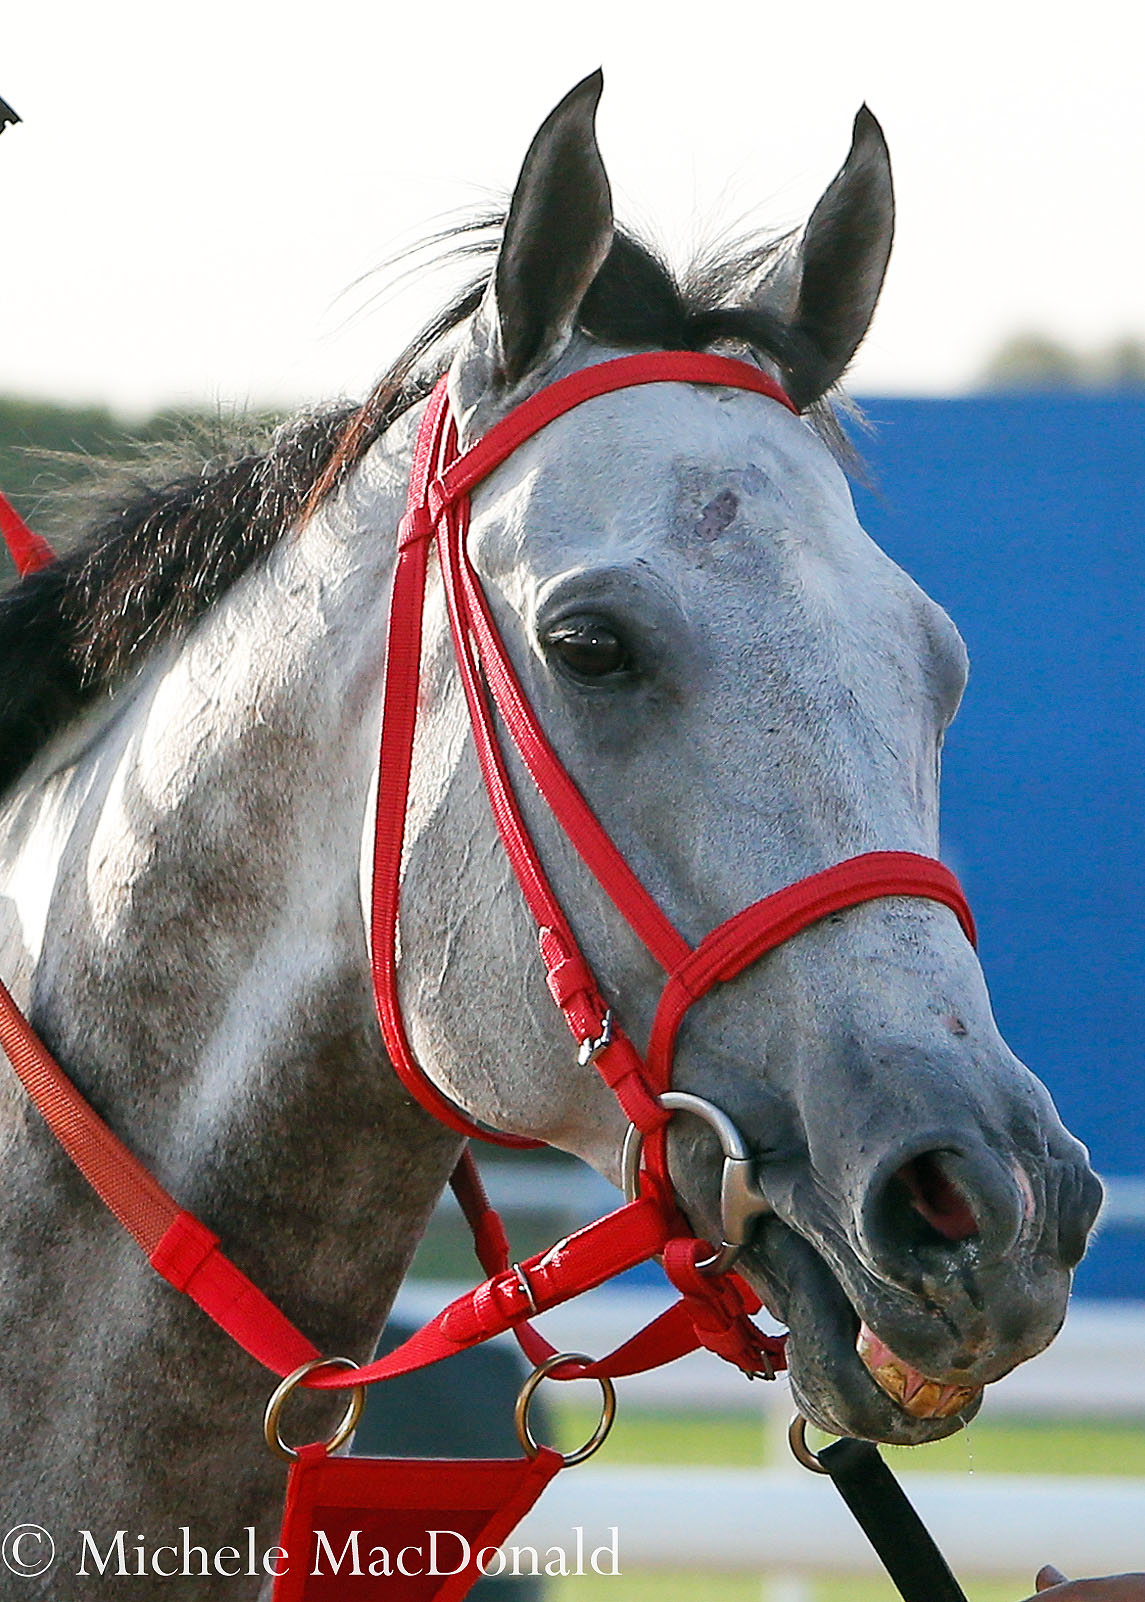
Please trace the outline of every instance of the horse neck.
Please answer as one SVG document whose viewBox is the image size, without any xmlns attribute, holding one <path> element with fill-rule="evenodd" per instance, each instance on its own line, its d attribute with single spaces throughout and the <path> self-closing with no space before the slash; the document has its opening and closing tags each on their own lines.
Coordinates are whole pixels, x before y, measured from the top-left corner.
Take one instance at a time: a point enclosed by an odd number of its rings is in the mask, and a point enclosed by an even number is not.
<svg viewBox="0 0 1145 1602">
<path fill-rule="evenodd" d="M 374 1022 L 357 869 L 376 749 L 387 568 L 409 430 L 403 430 L 306 529 L 287 534 L 264 567 L 248 575 L 183 644 L 124 691 L 83 755 L 57 772 L 25 853 L 55 845 L 53 860 L 38 862 L 39 881 L 53 884 L 37 949 L 27 953 L 33 1019 L 74 1079 L 179 1201 L 199 1213 L 247 1268 L 321 1346 L 359 1351 L 374 1338 L 458 1145 L 410 1102 L 386 1064 Z M 15 1217 L 31 1207 L 40 1219 L 74 1204 L 77 1191 L 48 1182 L 59 1154 L 43 1150 L 33 1129 L 37 1156 L 10 1197 Z M 31 788 L 8 807 L 14 818 L 36 806 Z M 15 880 L 27 884 L 29 857 L 16 855 Z"/>
</svg>

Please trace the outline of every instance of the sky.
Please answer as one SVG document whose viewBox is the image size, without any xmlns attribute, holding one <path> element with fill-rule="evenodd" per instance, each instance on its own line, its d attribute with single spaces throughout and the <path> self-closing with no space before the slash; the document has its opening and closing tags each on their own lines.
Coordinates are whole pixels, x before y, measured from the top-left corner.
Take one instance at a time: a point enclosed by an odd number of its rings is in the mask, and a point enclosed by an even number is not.
<svg viewBox="0 0 1145 1602">
<path fill-rule="evenodd" d="M 0 142 L 0 392 L 109 404 L 129 416 L 163 404 L 284 405 L 362 393 L 450 285 L 422 272 L 397 290 L 378 266 L 456 211 L 507 193 L 535 128 L 571 84 L 600 64 L 606 76 L 598 129 L 620 216 L 650 232 L 678 258 L 718 229 L 801 224 L 846 154 L 854 112 L 865 99 L 883 123 L 894 163 L 900 223 L 882 303 L 849 382 L 857 393 L 959 393 L 1007 335 L 1034 329 L 1085 349 L 1145 330 L 1145 8 L 1125 0 L 930 3 L 926 0 L 778 5 L 732 0 L 678 7 L 611 0 L 402 3 L 205 0 L 178 6 L 138 0 L 0 0 L 0 92 L 24 117 Z"/>
</svg>

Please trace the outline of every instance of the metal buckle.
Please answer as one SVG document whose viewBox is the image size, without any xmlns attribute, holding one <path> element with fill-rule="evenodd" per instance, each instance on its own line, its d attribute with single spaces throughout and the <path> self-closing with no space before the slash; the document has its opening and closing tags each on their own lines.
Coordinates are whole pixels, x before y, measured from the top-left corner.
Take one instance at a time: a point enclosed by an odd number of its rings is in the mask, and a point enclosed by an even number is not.
<svg viewBox="0 0 1145 1602">
<path fill-rule="evenodd" d="M 525 1297 L 527 1306 L 533 1316 L 539 1315 L 540 1310 L 536 1301 L 532 1286 L 525 1269 L 519 1261 L 515 1261 L 510 1266 L 517 1283 Z"/>
<path fill-rule="evenodd" d="M 749 1241 L 755 1218 L 772 1214 L 774 1210 L 755 1182 L 753 1173 L 754 1163 L 743 1137 L 734 1123 L 721 1109 L 701 1097 L 682 1091 L 667 1091 L 658 1097 L 659 1104 L 667 1110 L 689 1112 L 708 1124 L 718 1136 L 724 1157 L 720 1194 L 722 1243 L 720 1250 L 700 1266 L 704 1273 L 719 1274 L 728 1270 Z M 634 1124 L 630 1124 L 624 1139 L 621 1161 L 624 1193 L 627 1201 L 636 1200 L 644 1135 Z"/>
<path fill-rule="evenodd" d="M 761 1379 L 765 1381 L 774 1382 L 777 1377 L 776 1369 L 766 1352 L 760 1352 L 760 1358 L 763 1366 L 755 1372 L 747 1376 L 749 1380 Z"/>
<path fill-rule="evenodd" d="M 594 1063 L 603 1051 L 611 1044 L 613 1020 L 612 1008 L 605 1011 L 601 1024 L 601 1034 L 596 1038 L 589 1037 L 581 1043 L 577 1056 L 578 1065 L 584 1067 Z"/>
</svg>

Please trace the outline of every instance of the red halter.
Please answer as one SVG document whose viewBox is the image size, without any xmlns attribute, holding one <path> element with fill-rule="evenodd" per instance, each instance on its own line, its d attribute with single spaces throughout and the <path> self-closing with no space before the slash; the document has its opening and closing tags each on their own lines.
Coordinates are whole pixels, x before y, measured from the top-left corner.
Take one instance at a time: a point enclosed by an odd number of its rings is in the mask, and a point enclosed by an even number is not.
<svg viewBox="0 0 1145 1602">
<path fill-rule="evenodd" d="M 433 1087 L 412 1055 L 399 1010 L 396 952 L 400 869 L 417 709 L 422 621 L 429 543 L 436 537 L 453 637 L 482 773 L 499 831 L 537 928 L 547 984 L 587 1062 L 593 1061 L 645 1143 L 647 1170 L 639 1197 L 537 1257 L 512 1265 L 504 1233 L 466 1154 L 453 1180 L 489 1279 L 448 1307 L 395 1352 L 358 1370 L 313 1372 L 300 1382 L 321 1390 L 353 1387 L 419 1368 L 511 1328 L 534 1363 L 556 1355 L 527 1319 L 658 1254 L 683 1299 L 617 1351 L 594 1364 L 566 1363 L 554 1376 L 626 1374 L 666 1362 L 703 1344 L 751 1373 L 783 1365 L 782 1338 L 763 1336 L 747 1318 L 760 1302 L 736 1274 L 701 1274 L 710 1246 L 693 1238 L 676 1205 L 666 1164 L 664 1127 L 672 1113 L 658 1099 L 670 1087 L 673 1047 L 680 1020 L 691 1003 L 806 927 L 834 911 L 884 896 L 920 896 L 949 906 L 973 941 L 972 917 L 955 879 L 940 862 L 908 852 L 873 852 L 836 864 L 734 913 L 693 949 L 672 926 L 619 854 L 554 754 L 520 687 L 465 549 L 470 491 L 521 444 L 552 420 L 595 396 L 648 382 L 700 383 L 749 390 L 796 411 L 776 382 L 746 363 L 693 352 L 646 353 L 603 363 L 552 384 L 511 412 L 468 451 L 460 455 L 443 379 L 430 397 L 417 440 L 407 510 L 399 531 L 386 657 L 371 926 L 375 998 L 386 1047 L 404 1083 L 425 1108 L 455 1131 L 515 1146 L 538 1143 L 481 1129 Z M 282 1377 L 320 1357 L 316 1349 L 222 1252 L 217 1237 L 166 1193 L 80 1096 L 0 983 L 0 1042 L 33 1101 L 76 1165 L 165 1277 L 192 1298 L 250 1354 Z M 625 919 L 668 974 L 644 1061 L 613 1018 L 548 881 L 520 813 L 498 744 L 490 696 L 534 781 L 573 844 Z M 21 569 L 42 565 L 47 549 L 21 525 L 11 524 Z"/>
</svg>

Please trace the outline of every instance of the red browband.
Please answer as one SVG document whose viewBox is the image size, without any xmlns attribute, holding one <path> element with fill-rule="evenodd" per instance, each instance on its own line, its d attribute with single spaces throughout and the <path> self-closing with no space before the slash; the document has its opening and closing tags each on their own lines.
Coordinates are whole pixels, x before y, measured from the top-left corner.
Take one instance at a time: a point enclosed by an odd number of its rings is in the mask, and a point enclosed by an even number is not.
<svg viewBox="0 0 1145 1602">
<path fill-rule="evenodd" d="M 423 609 L 430 541 L 436 540 L 458 665 L 493 815 L 537 930 L 546 983 L 587 1063 L 591 1059 L 646 1142 L 641 1196 L 535 1259 L 511 1265 L 505 1235 L 466 1153 L 452 1178 L 489 1280 L 445 1309 L 398 1350 L 360 1370 L 311 1373 L 302 1383 L 321 1390 L 358 1386 L 418 1368 L 512 1328 L 530 1359 L 540 1363 L 555 1350 L 526 1319 L 659 1254 L 682 1300 L 606 1359 L 556 1372 L 616 1376 L 661 1364 L 703 1344 L 751 1373 L 783 1366 L 782 1338 L 765 1336 L 749 1320 L 760 1301 L 738 1275 L 700 1272 L 712 1248 L 694 1237 L 676 1204 L 667 1165 L 661 1092 L 670 1087 L 673 1046 L 680 1019 L 691 1003 L 806 927 L 834 911 L 886 896 L 922 897 L 949 906 L 973 941 L 973 919 L 955 879 L 940 862 L 908 852 L 873 852 L 829 867 L 735 912 L 693 949 L 665 917 L 618 852 L 551 749 L 518 682 L 466 549 L 470 492 L 521 444 L 556 418 L 596 396 L 646 383 L 677 382 L 746 389 L 796 411 L 778 384 L 748 363 L 692 352 L 659 352 L 606 361 L 552 384 L 516 408 L 467 451 L 460 454 L 443 378 L 429 398 L 415 448 L 407 510 L 399 528 L 386 653 L 371 922 L 374 989 L 383 1038 L 396 1071 L 421 1105 L 453 1130 L 511 1146 L 540 1143 L 480 1128 L 432 1085 L 413 1056 L 401 1016 L 396 958 L 401 860 L 417 709 Z M 32 1099 L 77 1166 L 167 1279 L 190 1296 L 249 1353 L 282 1377 L 321 1355 L 221 1251 L 216 1237 L 163 1190 L 79 1095 L 0 984 L 0 1042 Z M 605 892 L 668 975 L 644 1061 L 611 1013 L 544 872 L 511 787 L 494 724 L 494 705 L 541 795 Z M 9 509 L 0 522 L 22 572 L 42 564 L 47 549 Z"/>
</svg>

